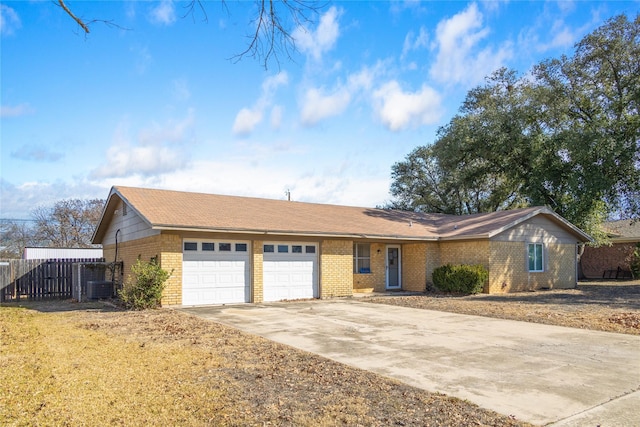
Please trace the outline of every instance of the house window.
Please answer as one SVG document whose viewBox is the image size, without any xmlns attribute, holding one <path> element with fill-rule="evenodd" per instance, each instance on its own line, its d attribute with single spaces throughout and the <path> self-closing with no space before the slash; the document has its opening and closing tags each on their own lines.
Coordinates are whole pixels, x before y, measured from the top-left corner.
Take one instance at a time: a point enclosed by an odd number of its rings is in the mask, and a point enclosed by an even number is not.
<svg viewBox="0 0 640 427">
<path fill-rule="evenodd" d="M 236 243 L 235 246 L 235 251 L 238 252 L 246 252 L 247 250 L 247 244 L 245 243 Z"/>
<path fill-rule="evenodd" d="M 302 246 L 300 245 L 292 245 L 292 253 L 302 253 Z"/>
<path fill-rule="evenodd" d="M 278 253 L 288 253 L 289 251 L 289 246 L 287 245 L 278 245 Z"/>
<path fill-rule="evenodd" d="M 219 251 L 231 251 L 231 243 L 219 243 Z"/>
<path fill-rule="evenodd" d="M 306 246 L 305 247 L 305 253 L 315 254 L 316 252 L 316 247 L 312 245 L 308 245 Z"/>
<path fill-rule="evenodd" d="M 184 251 L 197 251 L 197 242 L 184 242 Z"/>
<path fill-rule="evenodd" d="M 544 271 L 543 266 L 543 244 L 537 243 L 530 243 L 528 246 L 528 270 L 531 272 L 540 272 Z"/>
<path fill-rule="evenodd" d="M 203 242 L 202 245 L 202 251 L 214 251 L 214 243 L 210 242 Z"/>
<path fill-rule="evenodd" d="M 370 263 L 370 244 L 354 244 L 353 255 L 354 253 L 354 273 L 359 274 L 365 274 L 371 272 Z"/>
<path fill-rule="evenodd" d="M 266 253 L 273 253 L 274 251 L 274 245 L 272 244 L 267 244 L 263 246 L 263 252 Z"/>
</svg>

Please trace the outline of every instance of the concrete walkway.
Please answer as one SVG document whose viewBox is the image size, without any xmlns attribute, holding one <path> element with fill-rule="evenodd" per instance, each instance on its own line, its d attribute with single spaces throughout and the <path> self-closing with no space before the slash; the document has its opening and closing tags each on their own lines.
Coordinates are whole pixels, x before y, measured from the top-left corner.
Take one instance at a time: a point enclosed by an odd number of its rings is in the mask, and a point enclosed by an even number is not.
<svg viewBox="0 0 640 427">
<path fill-rule="evenodd" d="M 209 319 L 356 367 L 372 371 L 429 391 L 442 393 L 471 401 L 482 407 L 535 424 L 561 426 L 640 426 L 640 336 L 635 336 L 601 332 L 367 303 L 351 300 L 331 300 L 270 304 L 184 308 L 180 310 Z"/>
</svg>

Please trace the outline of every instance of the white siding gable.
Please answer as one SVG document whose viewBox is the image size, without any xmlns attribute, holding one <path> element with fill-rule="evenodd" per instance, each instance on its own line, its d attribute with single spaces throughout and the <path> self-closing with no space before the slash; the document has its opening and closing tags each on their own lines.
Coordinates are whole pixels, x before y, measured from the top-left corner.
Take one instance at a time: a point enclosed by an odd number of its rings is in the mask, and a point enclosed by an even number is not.
<svg viewBox="0 0 640 427">
<path fill-rule="evenodd" d="M 146 222 L 128 205 L 125 209 L 124 202 L 120 201 L 113 216 L 113 218 L 108 228 L 102 243 L 104 245 L 115 244 L 115 235 L 118 229 L 120 230 L 118 237 L 118 242 L 124 242 L 160 234 L 160 230 L 153 230 L 150 225 Z"/>
<path fill-rule="evenodd" d="M 491 238 L 494 241 L 516 241 L 532 243 L 536 243 L 575 244 L 580 239 L 564 227 L 542 215 L 537 215 L 532 218 Z"/>
</svg>

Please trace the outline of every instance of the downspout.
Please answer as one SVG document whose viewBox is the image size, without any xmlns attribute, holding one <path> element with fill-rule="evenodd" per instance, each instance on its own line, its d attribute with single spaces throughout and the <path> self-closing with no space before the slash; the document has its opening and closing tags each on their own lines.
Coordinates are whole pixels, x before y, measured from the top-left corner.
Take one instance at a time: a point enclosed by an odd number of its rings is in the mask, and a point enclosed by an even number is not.
<svg viewBox="0 0 640 427">
<path fill-rule="evenodd" d="M 115 252 L 114 263 L 112 271 L 112 278 L 111 282 L 114 283 L 115 283 L 115 267 L 117 262 L 118 250 L 118 234 L 119 234 L 121 230 L 119 229 L 118 229 L 115 234 Z"/>
<path fill-rule="evenodd" d="M 578 282 L 581 275 L 583 276 L 584 275 L 582 270 L 581 263 L 581 258 L 583 255 L 585 250 L 586 244 L 583 242 L 577 242 L 576 245 L 576 287 Z"/>
</svg>

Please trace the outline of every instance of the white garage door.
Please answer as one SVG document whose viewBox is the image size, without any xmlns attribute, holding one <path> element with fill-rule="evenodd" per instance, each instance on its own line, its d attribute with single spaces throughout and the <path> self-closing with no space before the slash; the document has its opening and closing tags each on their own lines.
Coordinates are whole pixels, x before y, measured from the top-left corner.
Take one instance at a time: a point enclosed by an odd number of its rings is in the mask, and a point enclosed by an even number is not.
<svg viewBox="0 0 640 427">
<path fill-rule="evenodd" d="M 186 239 L 183 243 L 183 282 L 182 305 L 195 305 L 241 303 L 250 301 L 249 262 L 248 242 L 200 240 L 190 240 Z"/>
<path fill-rule="evenodd" d="M 264 244 L 263 273 L 263 301 L 276 301 L 314 298 L 318 297 L 318 268 L 317 243 L 285 243 L 269 243 Z"/>
</svg>

